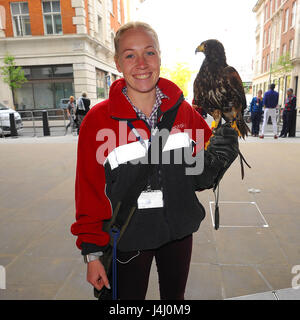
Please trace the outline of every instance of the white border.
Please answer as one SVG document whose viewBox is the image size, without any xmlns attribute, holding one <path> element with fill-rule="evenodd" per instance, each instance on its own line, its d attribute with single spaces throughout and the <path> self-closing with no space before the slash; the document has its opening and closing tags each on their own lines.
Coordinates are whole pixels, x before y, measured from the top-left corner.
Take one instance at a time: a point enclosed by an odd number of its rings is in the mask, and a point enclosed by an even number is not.
<svg viewBox="0 0 300 320">
<path fill-rule="evenodd" d="M 244 204 L 246 203 L 253 204 L 255 205 L 263 220 L 265 224 L 261 226 L 233 226 L 221 225 L 220 223 L 219 227 L 224 227 L 222 228 L 229 227 L 227 228 L 241 227 L 239 228 L 246 227 L 266 228 L 270 227 L 269 226 L 266 220 L 260 210 L 256 202 L 247 202 L 229 201 L 219 201 L 219 205 L 221 203 L 231 203 Z M 212 204 L 215 204 L 215 201 L 209 201 L 210 210 L 212 222 L 213 226 L 215 226 L 212 210 Z"/>
</svg>

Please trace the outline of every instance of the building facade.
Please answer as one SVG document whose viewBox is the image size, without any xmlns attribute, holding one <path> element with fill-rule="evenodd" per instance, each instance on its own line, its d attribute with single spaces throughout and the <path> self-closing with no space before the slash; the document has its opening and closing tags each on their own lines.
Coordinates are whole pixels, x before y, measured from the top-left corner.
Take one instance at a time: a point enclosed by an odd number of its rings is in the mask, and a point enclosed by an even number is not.
<svg viewBox="0 0 300 320">
<path fill-rule="evenodd" d="M 287 88 L 293 88 L 298 97 L 297 101 L 300 101 L 300 93 L 298 89 L 298 79 L 300 72 L 300 52 L 299 48 L 300 26 L 300 7 L 297 0 L 258 0 L 253 10 L 256 15 L 256 29 L 255 33 L 256 41 L 256 52 L 253 63 L 253 94 L 255 95 L 260 88 L 263 92 L 267 91 L 270 83 L 275 83 L 280 95 L 279 104 L 282 105 L 284 100 Z M 292 64 L 292 70 L 283 72 L 283 70 L 275 72 L 275 66 L 280 58 L 289 57 Z"/>
<path fill-rule="evenodd" d="M 125 16 L 128 16 L 126 0 L 0 0 L 0 65 L 3 65 L 3 57 L 8 54 L 14 56 L 16 65 L 22 67 L 28 81 L 19 89 L 15 89 L 15 109 L 20 110 L 59 108 L 63 99 L 72 95 L 78 98 L 84 90 L 91 100 L 91 106 L 107 97 L 110 84 L 120 76 L 115 67 L 113 56 L 114 52 L 113 38 L 118 28 L 125 23 Z M 7 84 L 0 80 L 0 100 L 9 105 L 13 105 L 12 95 Z"/>
</svg>

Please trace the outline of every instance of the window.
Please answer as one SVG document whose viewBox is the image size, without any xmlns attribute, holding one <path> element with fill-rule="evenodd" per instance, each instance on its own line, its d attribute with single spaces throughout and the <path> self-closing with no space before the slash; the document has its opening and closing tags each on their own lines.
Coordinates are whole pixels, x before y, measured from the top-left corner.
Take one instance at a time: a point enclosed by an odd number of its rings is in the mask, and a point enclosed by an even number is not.
<svg viewBox="0 0 300 320">
<path fill-rule="evenodd" d="M 289 18 L 288 20 L 289 16 L 289 10 L 288 8 L 285 12 L 285 18 L 284 31 L 285 33 L 288 29 L 288 24 L 289 20 L 288 22 Z"/>
<path fill-rule="evenodd" d="M 269 62 L 270 57 L 268 53 L 266 61 L 266 71 L 268 71 L 269 69 L 270 60 Z"/>
<path fill-rule="evenodd" d="M 14 35 L 16 36 L 20 36 L 31 35 L 31 31 L 29 14 L 28 3 L 26 2 L 13 2 L 15 3 L 11 3 L 11 9 L 13 25 Z"/>
<path fill-rule="evenodd" d="M 118 18 L 118 20 L 121 24 L 121 3 L 120 2 L 122 1 L 118 0 L 117 3 Z"/>
<path fill-rule="evenodd" d="M 289 50 L 290 56 L 292 59 L 293 55 L 293 40 L 292 38 L 289 42 Z"/>
<path fill-rule="evenodd" d="M 108 96 L 108 90 L 106 78 L 108 73 L 99 69 L 96 69 L 96 82 L 97 98 L 104 99 L 106 99 Z"/>
<path fill-rule="evenodd" d="M 43 3 L 42 1 L 43 7 L 44 24 L 45 30 L 45 34 L 62 34 L 62 25 L 61 18 L 60 5 L 60 1 L 44 1 Z"/>
<path fill-rule="evenodd" d="M 270 0 L 269 9 L 270 15 L 268 16 L 272 16 L 272 10 L 273 12 L 272 7 L 272 0 Z"/>
<path fill-rule="evenodd" d="M 271 27 L 269 27 L 268 30 L 268 35 L 267 44 L 269 45 L 270 44 L 271 36 Z"/>
<path fill-rule="evenodd" d="M 101 41 L 102 39 L 102 19 L 98 14 L 98 33 L 97 31 L 98 35 L 98 37 Z"/>
<path fill-rule="evenodd" d="M 291 25 L 293 28 L 295 25 L 296 11 L 296 0 L 293 4 L 292 9 Z"/>
<path fill-rule="evenodd" d="M 264 30 L 263 43 L 263 48 L 265 48 L 266 44 L 266 30 Z"/>
<path fill-rule="evenodd" d="M 286 53 L 286 44 L 283 44 L 282 49 L 282 55 L 285 55 Z"/>
</svg>

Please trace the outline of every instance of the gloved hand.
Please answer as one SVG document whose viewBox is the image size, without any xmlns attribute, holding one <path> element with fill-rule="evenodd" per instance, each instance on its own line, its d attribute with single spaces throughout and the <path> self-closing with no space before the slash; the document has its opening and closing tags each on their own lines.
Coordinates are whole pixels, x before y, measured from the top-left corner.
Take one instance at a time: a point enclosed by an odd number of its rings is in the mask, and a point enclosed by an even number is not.
<svg viewBox="0 0 300 320">
<path fill-rule="evenodd" d="M 194 176 L 195 186 L 195 190 L 199 191 L 204 189 L 215 188 L 227 170 L 238 155 L 239 150 L 238 145 L 238 134 L 230 125 L 226 123 L 219 128 L 214 131 L 214 135 L 210 138 L 210 142 L 207 148 L 204 152 L 204 169 L 201 175 Z"/>
<path fill-rule="evenodd" d="M 212 137 L 210 138 L 210 142 L 208 146 L 207 151 L 217 157 L 222 163 L 224 168 L 228 168 L 238 155 L 239 150 L 238 145 L 238 136 L 237 131 L 232 128 L 229 123 L 225 123 L 215 130 Z"/>
</svg>

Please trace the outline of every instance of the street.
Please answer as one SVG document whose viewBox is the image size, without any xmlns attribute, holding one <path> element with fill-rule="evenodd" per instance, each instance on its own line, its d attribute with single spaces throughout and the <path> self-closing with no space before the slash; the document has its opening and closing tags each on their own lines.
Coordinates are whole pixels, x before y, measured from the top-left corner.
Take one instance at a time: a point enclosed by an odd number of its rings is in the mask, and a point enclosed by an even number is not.
<svg viewBox="0 0 300 320">
<path fill-rule="evenodd" d="M 300 206 L 299 189 L 300 177 L 299 172 L 300 144 L 299 131 L 298 137 L 274 140 L 271 133 L 262 140 L 257 138 L 250 137 L 244 142 L 240 141 L 240 149 L 252 168 L 245 168 L 245 179 L 241 180 L 240 164 L 238 158 L 225 175 L 220 188 L 220 229 L 216 231 L 213 226 L 214 195 L 211 189 L 196 194 L 206 210 L 206 217 L 199 229 L 194 235 L 193 254 L 186 292 L 186 300 L 211 299 L 231 299 L 256 294 L 258 299 L 284 299 L 289 298 L 300 299 L 300 290 L 291 289 L 293 279 L 296 275 L 291 272 L 293 267 L 300 265 L 300 223 L 299 210 Z M 36 138 L 26 137 L 0 139 L 0 160 L 1 164 L 0 181 L 0 264 L 6 269 L 6 289 L 0 289 L 0 299 L 94 299 L 92 287 L 86 281 L 86 268 L 79 250 L 75 246 L 75 238 L 70 232 L 70 225 L 75 220 L 74 197 L 74 188 L 76 161 L 77 137 L 69 133 L 65 136 L 45 137 Z M 147 299 L 159 299 L 157 274 L 153 263 L 149 284 Z"/>
</svg>

